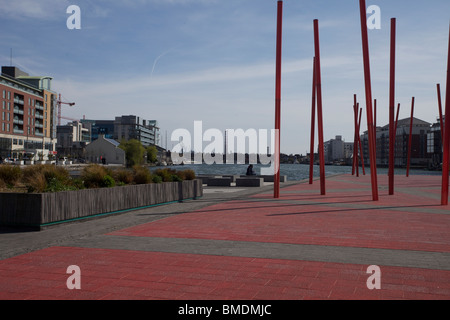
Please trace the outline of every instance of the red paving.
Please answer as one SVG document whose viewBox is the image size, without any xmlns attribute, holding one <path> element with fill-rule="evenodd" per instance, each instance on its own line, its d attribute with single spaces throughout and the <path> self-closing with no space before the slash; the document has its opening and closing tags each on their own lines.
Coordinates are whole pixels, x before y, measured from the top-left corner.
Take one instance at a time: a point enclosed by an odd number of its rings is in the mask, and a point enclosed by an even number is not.
<svg viewBox="0 0 450 320">
<path fill-rule="evenodd" d="M 319 299 L 450 299 L 450 271 L 400 267 L 381 266 L 381 290 L 368 290 L 366 283 L 368 278 L 367 265 L 325 262 L 287 260 L 125 250 L 66 247 L 51 247 L 0 261 L 0 299 L 176 299 L 190 300 L 201 299 L 261 299 L 280 300 Z M 367 185 L 370 177 L 340 176 L 327 181 L 327 190 L 335 190 L 324 196 L 317 195 L 318 183 L 312 186 L 305 183 L 283 188 L 279 201 L 270 201 L 272 194 L 260 194 L 243 201 L 231 201 L 110 233 L 109 236 L 187 238 L 281 243 L 450 252 L 450 214 L 425 212 L 429 209 L 448 210 L 448 206 L 439 206 L 439 199 L 396 192 L 395 196 L 387 196 L 387 190 L 380 190 L 380 202 L 371 202 L 371 192 Z M 439 193 L 440 177 L 412 176 L 410 178 L 396 177 L 396 188 L 426 188 L 430 195 Z M 69 275 L 65 272 L 69 265 L 78 265 L 81 270 L 81 290 L 69 290 L 65 284 Z M 380 188 L 386 187 L 387 177 L 379 177 Z M 407 212 L 408 207 L 414 208 L 420 212 Z M 387 206 L 392 208 L 381 209 L 376 206 Z"/>
<path fill-rule="evenodd" d="M 369 290 L 365 284 L 369 276 L 366 272 L 368 266 L 323 262 L 299 261 L 185 254 L 64 247 L 52 247 L 47 249 L 0 261 L 0 299 L 177 299 L 189 300 L 200 299 L 210 300 L 243 299 L 281 299 L 285 300 L 316 299 L 448 299 L 450 295 L 450 271 L 392 267 L 382 267 L 382 290 Z M 66 281 L 69 276 L 66 272 L 68 265 L 77 264 L 81 270 L 81 290 L 69 290 L 66 285 Z"/>
</svg>

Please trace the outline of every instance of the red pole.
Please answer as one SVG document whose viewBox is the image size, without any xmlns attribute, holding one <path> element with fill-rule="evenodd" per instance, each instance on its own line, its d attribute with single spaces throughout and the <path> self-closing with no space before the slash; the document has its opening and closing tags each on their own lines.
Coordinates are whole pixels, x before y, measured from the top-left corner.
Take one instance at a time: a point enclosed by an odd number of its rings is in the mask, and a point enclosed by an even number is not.
<svg viewBox="0 0 450 320">
<path fill-rule="evenodd" d="M 437 88 L 438 104 L 440 121 L 440 125 L 441 131 L 440 129 L 441 135 L 441 144 L 443 144 L 444 138 L 444 126 L 442 112 L 441 91 L 440 93 L 440 84 L 437 84 Z"/>
<path fill-rule="evenodd" d="M 360 0 L 360 16 L 361 24 L 362 44 L 364 67 L 365 86 L 366 100 L 366 110 L 367 116 L 369 152 L 370 160 L 371 175 L 372 195 L 373 201 L 378 201 L 378 186 L 377 181 L 376 158 L 376 153 L 374 139 L 373 117 L 372 102 L 372 95 L 370 71 L 369 49 L 366 16 L 366 5 L 365 0 Z"/>
<path fill-rule="evenodd" d="M 357 103 L 357 96 L 358 95 L 354 94 L 354 103 L 353 108 L 354 114 L 355 128 L 355 132 L 353 149 L 353 153 L 352 170 L 352 175 L 356 174 L 355 173 L 356 165 L 356 156 L 355 154 L 357 153 L 356 128 L 355 110 Z"/>
<path fill-rule="evenodd" d="M 415 99 L 413 96 L 412 99 L 411 111 L 410 124 L 409 136 L 408 147 L 408 153 L 407 164 L 406 177 L 409 177 L 410 161 L 411 156 L 412 138 L 412 129 L 413 123 L 414 105 Z"/>
<path fill-rule="evenodd" d="M 360 104 L 356 103 L 354 106 L 354 125 L 355 129 L 354 140 L 354 145 L 353 150 L 354 158 L 353 162 L 355 171 L 356 171 L 356 176 L 359 177 L 359 172 L 358 153 L 358 105 Z"/>
<path fill-rule="evenodd" d="M 377 128 L 376 130 L 377 126 L 377 99 L 374 99 L 374 134 L 375 144 L 375 148 L 376 150 Z"/>
<path fill-rule="evenodd" d="M 395 45 L 396 23 L 396 19 L 392 17 L 391 22 L 391 31 L 390 54 L 390 79 L 389 102 L 389 167 L 388 171 L 389 183 L 389 195 L 394 195 L 394 180 L 395 142 L 395 138 L 396 130 L 394 129 L 395 95 Z"/>
<path fill-rule="evenodd" d="M 316 78 L 315 74 L 316 70 L 315 65 L 315 58 L 313 58 L 313 71 L 312 92 L 312 98 L 311 119 L 311 135 L 310 140 L 311 138 L 310 147 L 310 159 L 309 180 L 309 184 L 313 184 L 313 175 L 314 153 L 314 145 L 315 123 L 315 117 L 316 95 Z"/>
<path fill-rule="evenodd" d="M 449 176 L 449 155 L 450 133 L 450 122 L 447 118 L 445 122 L 444 137 L 444 150 L 443 155 L 442 178 L 441 203 L 443 205 L 448 205 L 448 198 Z M 450 118 L 450 27 L 449 29 L 449 45 L 448 52 L 447 71 L 446 88 L 445 111 L 445 115 Z"/>
<path fill-rule="evenodd" d="M 396 116 L 395 124 L 394 133 L 395 133 L 394 138 L 394 140 L 396 136 L 396 132 L 398 123 L 399 113 L 400 107 L 400 103 L 398 103 L 398 106 Z"/>
<path fill-rule="evenodd" d="M 361 156 L 362 170 L 364 176 L 365 174 L 364 159 L 362 147 L 360 136 L 360 130 L 361 120 L 362 112 L 362 108 L 360 108 L 359 118 L 358 131 L 358 139 L 359 147 Z"/>
<path fill-rule="evenodd" d="M 281 123 L 280 119 L 281 115 L 281 71 L 282 27 L 282 12 L 283 2 L 278 0 L 277 13 L 277 28 L 276 51 L 276 79 L 275 102 L 275 129 L 276 133 L 275 144 L 275 163 L 274 186 L 274 198 L 279 198 L 280 184 L 280 171 L 279 173 L 280 165 L 280 129 Z"/>
<path fill-rule="evenodd" d="M 324 155 L 323 128 L 322 109 L 322 101 L 321 78 L 320 55 L 319 34 L 319 30 L 318 21 L 316 18 L 314 21 L 314 42 L 315 48 L 316 70 L 316 79 L 317 101 L 318 130 L 319 149 L 320 169 L 320 185 L 321 195 L 325 195 L 325 178 Z"/>
</svg>

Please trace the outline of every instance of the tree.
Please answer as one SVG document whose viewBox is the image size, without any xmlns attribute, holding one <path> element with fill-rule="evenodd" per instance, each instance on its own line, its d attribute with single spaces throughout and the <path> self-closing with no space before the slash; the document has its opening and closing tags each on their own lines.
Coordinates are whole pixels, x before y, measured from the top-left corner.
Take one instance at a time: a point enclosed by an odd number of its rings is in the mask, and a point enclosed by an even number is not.
<svg viewBox="0 0 450 320">
<path fill-rule="evenodd" d="M 131 167 L 135 165 L 139 165 L 143 164 L 144 160 L 145 149 L 142 145 L 141 142 L 135 139 L 133 139 L 126 141 L 122 141 L 119 147 L 125 151 L 127 166 Z"/>
<path fill-rule="evenodd" d="M 147 162 L 153 163 L 157 162 L 157 154 L 158 152 L 156 146 L 152 145 L 154 146 L 149 146 L 146 148 L 147 156 Z"/>
</svg>

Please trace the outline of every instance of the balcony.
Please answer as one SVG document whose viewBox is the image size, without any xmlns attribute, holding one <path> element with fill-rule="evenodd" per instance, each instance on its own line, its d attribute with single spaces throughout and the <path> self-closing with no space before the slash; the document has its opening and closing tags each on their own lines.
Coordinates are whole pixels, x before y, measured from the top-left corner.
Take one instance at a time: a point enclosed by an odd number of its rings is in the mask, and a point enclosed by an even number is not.
<svg viewBox="0 0 450 320">
<path fill-rule="evenodd" d="M 42 110 L 43 112 L 44 109 L 43 104 L 39 103 L 38 104 L 37 100 L 35 106 L 36 110 Z"/>
<path fill-rule="evenodd" d="M 14 114 L 16 114 L 23 115 L 24 113 L 24 111 L 18 108 L 14 108 Z"/>
<path fill-rule="evenodd" d="M 35 127 L 38 128 L 43 128 L 43 124 L 38 122 L 35 122 Z"/>
<path fill-rule="evenodd" d="M 44 119 L 43 115 L 38 113 L 36 113 L 35 116 L 36 119 Z"/>
<path fill-rule="evenodd" d="M 22 100 L 18 98 L 14 98 L 14 103 L 24 105 L 24 100 Z"/>
<path fill-rule="evenodd" d="M 23 130 L 18 128 L 14 128 L 13 131 L 13 133 L 19 134 L 23 134 L 25 132 Z"/>
<path fill-rule="evenodd" d="M 23 125 L 23 120 L 17 119 L 19 118 L 14 118 L 13 121 L 14 125 L 15 124 Z"/>
</svg>

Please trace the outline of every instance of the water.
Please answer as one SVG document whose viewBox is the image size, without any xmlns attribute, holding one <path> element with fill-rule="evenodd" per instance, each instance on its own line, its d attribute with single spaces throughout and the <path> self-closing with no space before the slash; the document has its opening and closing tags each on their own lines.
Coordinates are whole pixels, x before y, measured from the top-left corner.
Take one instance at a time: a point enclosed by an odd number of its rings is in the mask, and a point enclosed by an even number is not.
<svg viewBox="0 0 450 320">
<path fill-rule="evenodd" d="M 170 167 L 177 170 L 192 169 L 196 174 L 219 175 L 223 175 L 227 174 L 232 175 L 245 175 L 248 165 L 246 164 L 213 164 L 209 165 L 205 164 L 188 164 L 181 166 Z M 309 179 L 309 165 L 301 164 L 281 164 L 280 169 L 280 175 L 286 175 L 288 180 L 297 181 L 307 179 Z M 339 174 L 352 174 L 352 166 L 337 166 L 331 165 L 329 166 L 325 166 L 325 175 L 327 176 Z M 410 175 L 440 175 L 441 171 L 413 170 L 410 169 Z M 268 168 L 268 165 L 254 164 L 253 168 L 256 174 L 260 174 L 263 167 Z M 395 168 L 395 175 L 406 175 L 406 169 L 399 168 Z M 319 170 L 319 166 L 315 164 L 313 176 L 317 178 L 320 176 Z M 387 168 L 377 168 L 377 174 L 387 174 Z M 366 174 L 370 174 L 370 168 L 365 168 Z M 362 169 L 360 166 L 359 171 L 360 175 L 362 175 Z M 153 167 L 152 170 L 154 170 L 159 167 Z"/>
</svg>

